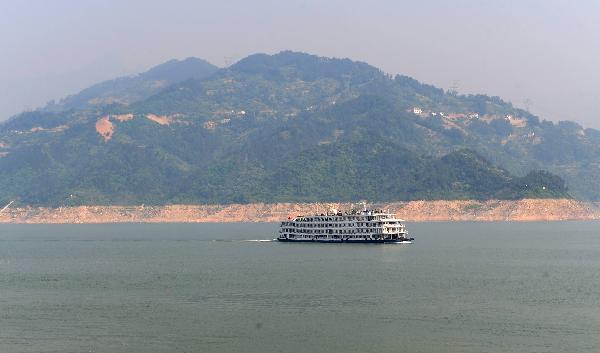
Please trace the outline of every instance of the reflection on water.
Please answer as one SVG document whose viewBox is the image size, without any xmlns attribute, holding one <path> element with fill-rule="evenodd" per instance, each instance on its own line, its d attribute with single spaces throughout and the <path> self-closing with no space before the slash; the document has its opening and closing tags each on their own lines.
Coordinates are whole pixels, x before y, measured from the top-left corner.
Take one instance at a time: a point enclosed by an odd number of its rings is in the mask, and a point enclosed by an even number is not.
<svg viewBox="0 0 600 353">
<path fill-rule="evenodd" d="M 38 225 L 0 225 L 0 352 L 596 352 L 600 342 L 600 222 L 566 222 L 562 223 L 449 223 L 409 224 L 409 229 L 416 238 L 414 244 L 303 244 L 273 242 L 277 229 L 276 224 Z"/>
</svg>

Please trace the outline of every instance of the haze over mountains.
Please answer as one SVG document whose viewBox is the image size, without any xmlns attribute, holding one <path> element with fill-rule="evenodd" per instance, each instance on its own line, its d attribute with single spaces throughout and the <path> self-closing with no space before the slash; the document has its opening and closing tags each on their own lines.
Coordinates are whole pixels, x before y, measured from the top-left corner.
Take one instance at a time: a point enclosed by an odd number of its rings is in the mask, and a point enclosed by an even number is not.
<svg viewBox="0 0 600 353">
<path fill-rule="evenodd" d="M 189 58 L 182 60 L 171 60 L 138 75 L 110 80 L 96 84 L 74 95 L 69 96 L 57 102 L 51 102 L 42 109 L 46 111 L 63 111 L 73 109 L 82 109 L 114 103 L 123 104 L 128 104 L 145 99 L 159 92 L 170 85 L 191 79 L 202 79 L 216 72 L 219 68 L 201 59 L 195 58 Z"/>
<path fill-rule="evenodd" d="M 600 186 L 596 185 L 600 172 L 600 132 L 571 122 L 549 123 L 496 97 L 450 93 L 404 76 L 390 76 L 369 64 L 343 59 L 333 59 L 295 52 L 282 52 L 276 55 L 254 54 L 223 70 L 198 59 L 171 61 L 137 76 L 104 82 L 37 111 L 23 113 L 0 125 L 0 200 L 17 199 L 19 203 L 48 205 L 162 203 L 219 203 L 269 201 L 325 201 L 437 199 L 551 197 L 566 196 L 563 178 L 574 197 L 600 199 Z"/>
</svg>

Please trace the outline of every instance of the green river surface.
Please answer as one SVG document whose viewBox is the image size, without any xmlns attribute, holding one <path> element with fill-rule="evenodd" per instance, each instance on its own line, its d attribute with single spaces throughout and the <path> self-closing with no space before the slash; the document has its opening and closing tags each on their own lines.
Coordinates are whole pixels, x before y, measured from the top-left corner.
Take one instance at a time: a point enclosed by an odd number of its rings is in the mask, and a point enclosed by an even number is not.
<svg viewBox="0 0 600 353">
<path fill-rule="evenodd" d="M 0 353 L 40 352 L 169 352 L 474 352 L 600 352 L 600 222 L 505 223 L 407 223 L 408 230 L 416 239 L 413 244 L 306 244 L 255 241 L 274 238 L 279 225 L 270 223 L 198 224 L 24 225 L 0 225 Z"/>
</svg>

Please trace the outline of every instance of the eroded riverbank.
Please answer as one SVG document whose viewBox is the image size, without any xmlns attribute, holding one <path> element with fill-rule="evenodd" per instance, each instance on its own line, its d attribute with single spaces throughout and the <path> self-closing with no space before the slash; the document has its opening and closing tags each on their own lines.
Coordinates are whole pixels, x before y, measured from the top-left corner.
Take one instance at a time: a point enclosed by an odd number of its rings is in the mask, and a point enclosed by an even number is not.
<svg viewBox="0 0 600 353">
<path fill-rule="evenodd" d="M 132 222 L 155 223 L 178 222 L 192 223 L 201 222 L 275 222 L 302 214 L 323 213 L 330 209 L 347 210 L 352 209 L 357 204 L 345 203 L 257 203 L 253 204 L 205 205 L 131 206 L 86 206 L 53 208 L 39 207 L 9 207 L 0 214 L 0 223 L 64 224 L 73 223 L 121 223 Z M 443 221 L 548 221 L 571 220 L 591 220 L 600 219 L 600 206 L 596 203 L 590 203 L 569 199 L 526 199 L 522 200 L 490 200 L 486 201 L 464 200 L 415 201 L 405 202 L 376 203 L 371 206 L 395 212 L 400 217 L 410 222 Z"/>
</svg>

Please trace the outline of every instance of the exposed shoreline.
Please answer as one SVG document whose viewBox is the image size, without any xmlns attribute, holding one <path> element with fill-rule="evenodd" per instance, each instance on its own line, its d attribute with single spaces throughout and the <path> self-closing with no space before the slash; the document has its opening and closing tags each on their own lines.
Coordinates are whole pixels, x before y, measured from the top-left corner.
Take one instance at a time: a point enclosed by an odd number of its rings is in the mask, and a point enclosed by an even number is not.
<svg viewBox="0 0 600 353">
<path fill-rule="evenodd" d="M 349 210 L 357 205 L 349 203 L 276 203 L 272 204 L 256 203 L 255 204 L 205 205 L 129 206 L 86 206 L 53 208 L 41 207 L 22 207 L 8 208 L 0 214 L 0 223 L 23 224 L 83 224 L 106 223 L 189 223 L 214 222 L 277 222 L 297 215 L 321 213 L 333 208 L 340 210 Z M 389 210 L 396 213 L 408 222 L 457 221 L 548 221 L 579 220 L 600 220 L 600 204 L 567 199 L 524 199 L 522 200 L 490 200 L 486 201 L 464 200 L 414 201 L 406 202 L 374 203 L 373 207 Z"/>
</svg>

